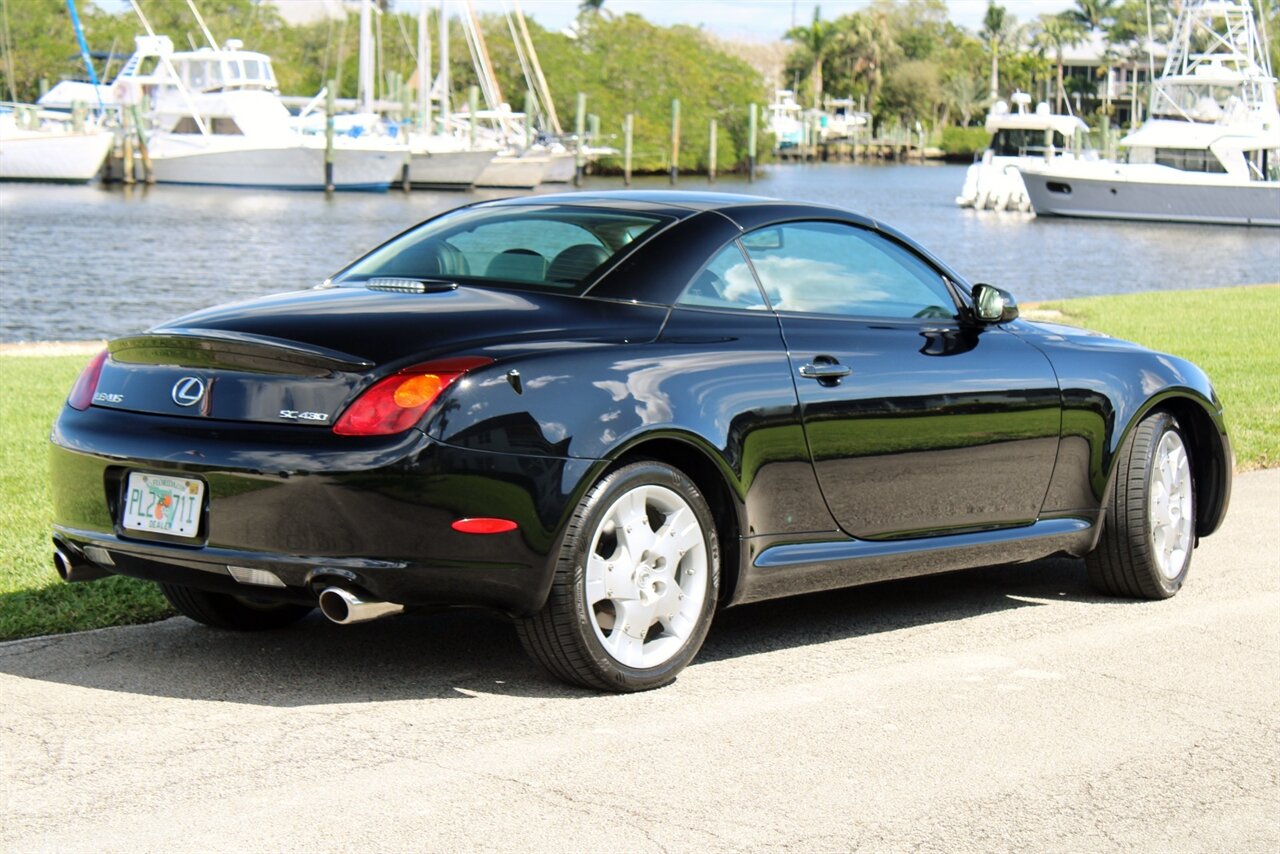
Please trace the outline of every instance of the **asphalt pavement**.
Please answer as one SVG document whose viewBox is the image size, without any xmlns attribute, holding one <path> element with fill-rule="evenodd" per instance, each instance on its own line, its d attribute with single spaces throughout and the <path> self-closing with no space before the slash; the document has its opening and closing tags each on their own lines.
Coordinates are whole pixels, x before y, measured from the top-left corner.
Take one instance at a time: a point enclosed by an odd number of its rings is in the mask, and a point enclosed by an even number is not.
<svg viewBox="0 0 1280 854">
<path fill-rule="evenodd" d="M 1093 594 L 1078 560 L 989 568 L 749 606 L 720 613 L 698 660 L 669 688 L 634 696 L 597 696 L 546 680 L 525 658 L 510 626 L 475 613 L 412 616 L 341 628 L 314 616 L 291 630 L 256 636 L 223 633 L 182 620 L 0 644 L 0 851 L 730 851 L 1276 851 L 1280 843 L 1280 470 L 1239 475 L 1225 529 L 1200 545 L 1184 591 L 1168 602 L 1122 602 Z"/>
</svg>

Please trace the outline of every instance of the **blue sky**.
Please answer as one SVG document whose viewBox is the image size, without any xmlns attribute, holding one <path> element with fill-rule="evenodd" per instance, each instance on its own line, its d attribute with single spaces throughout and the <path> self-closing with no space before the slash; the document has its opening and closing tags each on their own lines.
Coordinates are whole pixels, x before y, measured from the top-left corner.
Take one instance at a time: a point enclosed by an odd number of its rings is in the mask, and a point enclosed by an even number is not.
<svg viewBox="0 0 1280 854">
<path fill-rule="evenodd" d="M 804 24 L 812 20 L 815 5 L 820 6 L 823 19 L 830 19 L 869 6 L 872 0 L 769 0 L 605 0 L 604 9 L 617 13 L 634 12 L 662 25 L 682 24 L 701 25 L 719 36 L 764 41 L 779 38 L 794 22 Z M 578 0 L 519 0 L 523 10 L 545 27 L 559 29 L 570 23 L 577 16 Z M 1058 12 L 1073 5 L 1071 0 L 1004 0 L 1003 5 L 1021 20 L 1028 20 L 1043 12 Z M 972 30 L 979 29 L 988 0 L 947 0 L 953 21 Z M 501 11 L 501 0 L 476 0 L 477 9 Z M 396 0 L 396 7 L 404 10 L 417 9 L 419 0 Z"/>
<path fill-rule="evenodd" d="M 795 22 L 803 24 L 812 20 L 815 5 L 820 6 L 823 19 L 829 19 L 869 6 L 870 0 L 773 0 L 605 0 L 605 9 L 616 13 L 635 12 L 658 24 L 667 25 L 679 24 L 700 25 L 721 37 L 758 41 L 777 39 Z M 547 28 L 560 29 L 568 25 L 578 13 L 579 0 L 519 0 L 525 12 Z M 1044 12 L 1058 12 L 1073 5 L 1071 0 L 1003 0 L 1002 4 L 1023 23 Z M 953 21 L 973 31 L 980 27 L 988 0 L 947 0 Z M 113 11 L 128 10 L 128 0 L 95 0 L 99 6 Z M 504 0 L 476 0 L 477 8 L 483 11 L 501 11 Z M 396 9 L 416 12 L 420 0 L 393 0 Z M 140 0 L 144 11 L 156 3 L 181 3 L 185 0 Z M 461 3 L 450 0 L 449 6 L 461 8 Z M 438 0 L 424 0 L 435 6 Z"/>
</svg>

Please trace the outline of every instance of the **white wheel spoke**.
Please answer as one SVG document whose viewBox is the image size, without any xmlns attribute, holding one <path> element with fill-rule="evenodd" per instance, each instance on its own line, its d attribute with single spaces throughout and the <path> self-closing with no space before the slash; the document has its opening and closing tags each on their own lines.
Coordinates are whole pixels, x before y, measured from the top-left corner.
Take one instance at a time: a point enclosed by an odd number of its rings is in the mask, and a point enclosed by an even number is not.
<svg viewBox="0 0 1280 854">
<path fill-rule="evenodd" d="M 586 576 L 586 599 L 589 604 L 595 604 L 605 599 L 616 600 L 625 600 L 636 599 L 638 595 L 634 582 L 630 563 L 624 560 L 603 558 L 593 554 L 588 561 Z"/>
<path fill-rule="evenodd" d="M 604 639 L 604 646 L 611 656 L 621 664 L 632 667 L 641 667 L 643 660 L 643 642 L 620 630 L 620 628 L 615 628 L 609 636 Z"/>
<path fill-rule="evenodd" d="M 688 551 L 703 544 L 703 536 L 699 523 L 690 509 L 682 509 L 670 515 L 658 535 L 659 547 L 667 556 L 669 561 L 676 563 Z"/>
</svg>

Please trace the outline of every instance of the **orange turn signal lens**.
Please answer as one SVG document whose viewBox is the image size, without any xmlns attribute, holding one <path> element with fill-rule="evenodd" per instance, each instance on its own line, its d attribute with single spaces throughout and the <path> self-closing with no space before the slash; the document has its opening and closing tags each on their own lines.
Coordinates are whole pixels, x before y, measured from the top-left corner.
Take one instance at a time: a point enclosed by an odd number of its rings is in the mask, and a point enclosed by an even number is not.
<svg viewBox="0 0 1280 854">
<path fill-rule="evenodd" d="M 410 409 L 426 405 L 433 401 L 446 384 L 456 377 L 456 374 L 447 374 L 443 376 L 435 374 L 425 374 L 408 377 L 395 388 L 393 398 L 396 405 L 406 409 Z"/>
<path fill-rule="evenodd" d="M 490 363 L 491 359 L 479 357 L 466 357 L 427 363 L 403 370 L 376 382 L 356 398 L 337 420 L 333 428 L 334 434 L 350 436 L 368 436 L 391 435 L 405 431 L 421 421 L 428 409 L 442 393 L 468 370 Z"/>
</svg>

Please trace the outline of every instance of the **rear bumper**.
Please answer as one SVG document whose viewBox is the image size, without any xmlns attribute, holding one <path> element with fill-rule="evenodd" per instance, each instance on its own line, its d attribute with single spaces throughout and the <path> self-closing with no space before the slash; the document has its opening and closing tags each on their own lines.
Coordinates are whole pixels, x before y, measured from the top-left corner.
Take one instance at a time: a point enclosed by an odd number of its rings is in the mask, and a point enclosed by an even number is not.
<svg viewBox="0 0 1280 854">
<path fill-rule="evenodd" d="M 416 431 L 389 438 L 353 440 L 320 428 L 250 425 L 169 419 L 90 407 L 85 413 L 66 408 L 54 426 L 51 462 L 55 539 L 84 559 L 113 573 L 219 591 L 314 604 L 319 590 L 335 582 L 362 589 L 374 597 L 411 606 L 480 606 L 523 615 L 540 609 L 550 587 L 556 538 L 594 461 L 479 452 L 443 445 Z M 124 485 L 132 470 L 202 479 L 207 497 L 197 536 L 189 541 L 125 530 L 119 524 Z M 517 530 L 493 535 L 463 534 L 449 527 L 456 519 L 494 515 L 517 522 Z M 263 569 L 278 577 L 285 587 L 239 583 L 231 568 Z"/>
</svg>

